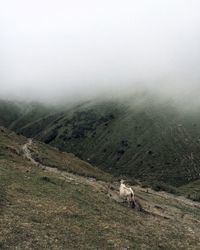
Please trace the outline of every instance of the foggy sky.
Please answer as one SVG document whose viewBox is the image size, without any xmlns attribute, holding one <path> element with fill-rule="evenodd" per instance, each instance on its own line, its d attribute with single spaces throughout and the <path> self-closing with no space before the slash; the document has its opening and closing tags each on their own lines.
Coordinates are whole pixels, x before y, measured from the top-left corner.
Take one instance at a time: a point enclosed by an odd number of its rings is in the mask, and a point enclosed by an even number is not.
<svg viewBox="0 0 200 250">
<path fill-rule="evenodd" d="M 119 95 L 142 89 L 149 89 L 173 96 L 188 95 L 196 95 L 200 89 L 200 0 L 120 0 L 36 0 L 32 1 L 24 0 L 7 0 L 0 3 L 0 97 L 19 98 L 34 100 L 52 100 L 95 97 L 101 95 Z"/>
</svg>

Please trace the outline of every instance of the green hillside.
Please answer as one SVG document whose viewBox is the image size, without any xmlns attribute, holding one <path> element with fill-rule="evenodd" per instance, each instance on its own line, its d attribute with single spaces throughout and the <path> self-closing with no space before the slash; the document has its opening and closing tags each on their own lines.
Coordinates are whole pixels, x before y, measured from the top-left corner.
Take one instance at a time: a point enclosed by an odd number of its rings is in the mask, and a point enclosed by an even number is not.
<svg viewBox="0 0 200 250">
<path fill-rule="evenodd" d="M 95 165 L 102 169 L 115 175 L 123 175 L 135 178 L 151 184 L 157 181 L 169 184 L 175 186 L 180 186 L 199 179 L 200 175 L 200 117 L 198 112 L 184 111 L 178 110 L 172 102 L 163 102 L 156 100 L 152 97 L 144 97 L 136 96 L 131 99 L 116 101 L 103 101 L 94 103 L 90 102 L 70 108 L 58 108 L 54 110 L 38 106 L 34 110 L 35 116 L 31 110 L 10 125 L 12 129 L 28 137 L 32 137 L 65 151 L 74 153 L 78 157 Z"/>
<path fill-rule="evenodd" d="M 177 186 L 190 182 L 199 178 L 200 168 L 200 146 L 198 138 L 199 130 L 199 125 L 198 121 L 193 122 L 194 118 L 190 119 L 179 114 L 173 107 L 157 106 L 151 103 L 145 103 L 146 106 L 123 103 L 108 102 L 82 106 L 72 110 L 48 116 L 19 128 L 14 128 L 19 132 L 27 136 L 36 138 L 68 152 L 72 152 L 81 158 L 90 162 L 107 171 L 117 174 L 121 174 L 134 177 L 146 181 L 151 182 L 157 180 Z"/>
<path fill-rule="evenodd" d="M 6 101 L 0 100 L 0 124 L 7 127 L 19 118 L 22 114 L 21 113 L 21 109 L 15 104 L 17 103 Z"/>
<path fill-rule="evenodd" d="M 15 128 L 19 128 L 19 129 L 27 124 L 37 121 L 37 120 L 49 115 L 55 112 L 56 111 L 55 107 L 50 106 L 46 106 L 46 105 L 34 102 L 29 102 L 31 103 L 25 102 L 1 100 L 0 101 L 0 125 L 3 126 L 11 128 L 9 129 Z"/>
<path fill-rule="evenodd" d="M 199 221 L 200 221 L 199 205 L 191 201 L 162 192 L 147 191 L 138 186 L 132 187 L 145 212 L 140 212 L 124 206 L 111 197 L 118 197 L 119 183 L 115 183 L 115 178 L 80 160 L 71 154 L 67 154 L 33 140 L 33 145 L 29 145 L 29 150 L 38 164 L 34 164 L 26 158 L 24 147 L 29 142 L 26 138 L 1 127 L 0 132 L 0 219 L 0 249 L 70 249 L 88 249 L 150 249 L 154 250 L 161 249 L 199 249 L 200 245 L 199 237 L 200 231 Z M 92 176 L 98 179 L 91 178 Z"/>
</svg>

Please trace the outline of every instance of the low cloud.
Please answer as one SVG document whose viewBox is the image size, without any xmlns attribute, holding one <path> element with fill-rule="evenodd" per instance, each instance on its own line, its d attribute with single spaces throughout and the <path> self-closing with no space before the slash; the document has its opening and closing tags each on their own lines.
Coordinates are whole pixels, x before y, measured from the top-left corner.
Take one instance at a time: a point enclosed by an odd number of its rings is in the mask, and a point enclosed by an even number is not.
<svg viewBox="0 0 200 250">
<path fill-rule="evenodd" d="M 9 98 L 44 101 L 77 100 L 104 96 L 111 97 L 129 94 L 133 92 L 147 89 L 154 92 L 179 99 L 183 96 L 195 97 L 200 89 L 200 18 L 199 12 L 200 2 L 196 0 L 189 1 L 183 0 L 160 0 L 122 1 L 116 0 L 104 1 L 89 0 L 83 1 L 77 0 L 71 1 L 57 0 L 29 1 L 21 0 L 17 1 L 9 0 L 0 3 L 0 88 L 0 98 Z"/>
</svg>

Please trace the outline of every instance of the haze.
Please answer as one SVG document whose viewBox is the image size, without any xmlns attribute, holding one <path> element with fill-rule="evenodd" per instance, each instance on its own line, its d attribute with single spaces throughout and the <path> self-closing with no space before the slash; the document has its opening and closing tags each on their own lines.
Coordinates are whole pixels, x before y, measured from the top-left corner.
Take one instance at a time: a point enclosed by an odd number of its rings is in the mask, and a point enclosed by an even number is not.
<svg viewBox="0 0 200 250">
<path fill-rule="evenodd" d="M 13 98 L 18 99 L 52 101 L 65 99 L 81 99 L 107 95 L 111 96 L 120 95 L 144 89 L 148 89 L 163 94 L 180 98 L 183 94 L 194 98 L 200 89 L 200 2 L 196 0 L 142 0 L 138 1 L 130 0 L 121 1 L 115 0 L 104 1 L 88 0 L 83 1 L 75 0 L 36 0 L 32 1 L 22 0 L 8 0 L 0 2 L 0 98 Z"/>
</svg>

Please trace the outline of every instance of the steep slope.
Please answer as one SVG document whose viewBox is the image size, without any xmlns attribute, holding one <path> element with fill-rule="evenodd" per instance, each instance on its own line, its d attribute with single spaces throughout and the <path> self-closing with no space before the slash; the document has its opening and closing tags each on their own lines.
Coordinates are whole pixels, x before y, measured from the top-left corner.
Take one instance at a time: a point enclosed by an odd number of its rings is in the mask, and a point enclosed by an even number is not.
<svg viewBox="0 0 200 250">
<path fill-rule="evenodd" d="M 147 193 L 144 189 L 137 186 L 133 187 L 146 212 L 139 212 L 123 206 L 110 197 L 110 191 L 117 195 L 118 184 L 105 181 L 110 176 L 76 158 L 72 155 L 60 152 L 35 141 L 31 146 L 25 137 L 19 136 L 8 130 L 0 128 L 0 175 L 1 179 L 0 200 L 0 249 L 108 249 L 192 249 L 199 249 L 200 245 L 199 237 L 200 213 L 200 208 L 198 204 L 179 197 L 172 196 L 162 192 L 156 193 L 151 190 Z M 50 171 L 34 164 L 24 156 L 23 145 L 28 145 L 31 155 L 37 155 L 36 161 L 43 159 L 46 164 L 53 162 L 51 168 L 57 169 L 61 168 L 65 175 L 64 177 L 59 171 Z M 88 169 L 99 177 L 99 181 L 86 177 Z M 68 173 L 69 165 L 73 170 L 76 174 Z M 80 168 L 86 172 L 84 176 L 80 175 Z M 63 162 L 69 162 L 64 167 Z"/>
<path fill-rule="evenodd" d="M 183 194 L 190 199 L 191 199 L 195 201 L 199 201 L 200 203 L 200 179 L 197 180 L 189 183 L 180 187 L 179 188 L 179 192 Z"/>
<path fill-rule="evenodd" d="M 121 174 L 134 177 L 150 183 L 156 180 L 164 182 L 173 185 L 178 186 L 198 179 L 200 175 L 200 119 L 198 114 L 185 113 L 177 111 L 174 107 L 169 104 L 157 103 L 151 100 L 146 100 L 141 103 L 137 100 L 130 102 L 102 102 L 94 104 L 93 103 L 80 106 L 64 112 L 56 113 L 28 124 L 20 128 L 16 128 L 18 132 L 30 137 L 34 137 L 68 152 L 72 152 L 79 157 L 92 163 L 105 170 L 117 175 Z"/>
<path fill-rule="evenodd" d="M 171 102 L 161 101 L 151 96 L 145 96 L 137 95 L 132 98 L 121 101 L 115 101 L 89 102 L 69 108 L 61 107 L 52 108 L 41 105 L 33 104 L 24 107 L 24 111 L 14 121 L 12 120 L 7 126 L 28 137 L 32 137 L 57 147 L 64 151 L 71 152 L 83 159 L 103 169 L 116 175 L 124 175 L 142 180 L 151 184 L 157 181 L 169 184 L 175 186 L 180 186 L 198 180 L 200 176 L 200 119 L 199 112 L 194 112 L 189 108 L 181 111 Z M 11 113 L 15 113 L 12 108 Z"/>
<path fill-rule="evenodd" d="M 20 117 L 21 113 L 21 112 L 20 108 L 15 104 L 17 103 L 6 101 L 0 100 L 0 124 L 1 126 L 5 126 L 7 127 Z"/>
<path fill-rule="evenodd" d="M 0 125 L 3 126 L 7 127 L 11 129 L 15 129 L 20 128 L 30 123 L 35 122 L 39 119 L 43 118 L 46 116 L 48 116 L 56 111 L 55 107 L 49 106 L 47 106 L 43 104 L 32 102 L 30 102 L 32 103 L 15 101 L 15 102 L 4 100 L 0 100 Z"/>
</svg>

